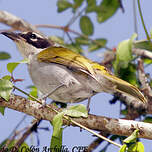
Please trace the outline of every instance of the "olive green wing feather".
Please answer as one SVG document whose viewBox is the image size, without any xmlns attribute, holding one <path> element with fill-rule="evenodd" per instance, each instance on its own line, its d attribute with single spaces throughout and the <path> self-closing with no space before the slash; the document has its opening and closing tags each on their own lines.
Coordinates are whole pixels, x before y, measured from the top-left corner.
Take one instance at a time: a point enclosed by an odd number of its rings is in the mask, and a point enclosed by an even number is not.
<svg viewBox="0 0 152 152">
<path fill-rule="evenodd" d="M 90 65 L 91 61 L 91 60 L 88 59 L 83 56 L 68 49 L 63 47 L 52 47 L 48 48 L 40 52 L 37 57 L 40 62 L 56 63 L 67 66 L 67 67 L 72 68 L 78 70 L 80 70 L 86 73 L 90 73 L 92 77 L 96 78 L 94 76 L 94 71 L 91 64 Z"/>
</svg>

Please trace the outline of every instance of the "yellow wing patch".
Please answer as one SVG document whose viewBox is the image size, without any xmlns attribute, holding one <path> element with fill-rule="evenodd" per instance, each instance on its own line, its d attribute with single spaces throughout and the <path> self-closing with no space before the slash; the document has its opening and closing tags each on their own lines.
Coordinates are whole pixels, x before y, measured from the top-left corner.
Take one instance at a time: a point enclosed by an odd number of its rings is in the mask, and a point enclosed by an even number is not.
<svg viewBox="0 0 152 152">
<path fill-rule="evenodd" d="M 39 53 L 37 57 L 39 61 L 48 62 L 52 63 L 51 62 L 60 64 L 64 65 L 68 67 L 74 68 L 78 70 L 82 70 L 84 73 L 86 70 L 87 74 L 88 72 L 92 75 L 94 75 L 94 71 L 91 64 L 89 63 L 93 62 L 79 54 L 72 51 L 66 48 L 60 47 L 51 47 L 49 48 L 48 48 Z"/>
</svg>

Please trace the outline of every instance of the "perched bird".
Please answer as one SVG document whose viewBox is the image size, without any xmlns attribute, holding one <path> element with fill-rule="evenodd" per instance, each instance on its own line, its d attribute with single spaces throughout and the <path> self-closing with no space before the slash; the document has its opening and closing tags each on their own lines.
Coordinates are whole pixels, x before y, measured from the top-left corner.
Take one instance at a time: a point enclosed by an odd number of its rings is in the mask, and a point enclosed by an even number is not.
<svg viewBox="0 0 152 152">
<path fill-rule="evenodd" d="M 29 58 L 30 62 L 28 63 L 28 67 L 29 73 L 34 84 L 43 94 L 48 94 L 50 98 L 56 101 L 67 103 L 74 103 L 82 101 L 85 99 L 90 99 L 90 97 L 97 93 L 101 92 L 105 92 L 113 94 L 116 93 L 123 93 L 129 96 L 131 96 L 135 99 L 142 102 L 146 102 L 145 98 L 138 88 L 119 78 L 115 76 L 104 67 L 99 64 L 88 59 L 81 55 L 61 46 L 57 46 L 54 42 L 51 42 L 46 38 L 36 33 L 32 32 L 15 33 L 13 32 L 2 32 L 2 34 L 13 40 L 16 44 L 18 49 L 21 53 L 24 58 Z"/>
</svg>

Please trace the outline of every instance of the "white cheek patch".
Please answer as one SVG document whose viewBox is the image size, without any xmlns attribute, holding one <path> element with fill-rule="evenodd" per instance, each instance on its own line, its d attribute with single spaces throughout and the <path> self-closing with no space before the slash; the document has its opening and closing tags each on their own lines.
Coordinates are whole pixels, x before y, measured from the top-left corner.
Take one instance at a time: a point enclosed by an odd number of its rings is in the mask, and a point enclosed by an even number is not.
<svg viewBox="0 0 152 152">
<path fill-rule="evenodd" d="M 38 53 L 42 51 L 44 49 L 36 48 L 33 46 L 25 42 L 19 41 L 15 43 L 17 44 L 16 45 L 21 54 L 24 58 L 29 58 L 30 55 L 33 55 Z"/>
</svg>

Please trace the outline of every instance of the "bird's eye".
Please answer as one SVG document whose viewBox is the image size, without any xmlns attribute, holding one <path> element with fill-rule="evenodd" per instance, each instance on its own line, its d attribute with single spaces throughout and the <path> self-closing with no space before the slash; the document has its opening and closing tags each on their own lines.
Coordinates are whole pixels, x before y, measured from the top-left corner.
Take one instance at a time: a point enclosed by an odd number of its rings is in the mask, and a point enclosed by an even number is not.
<svg viewBox="0 0 152 152">
<path fill-rule="evenodd" d="M 37 38 L 35 34 L 31 34 L 30 37 L 32 39 L 36 39 Z"/>
</svg>

